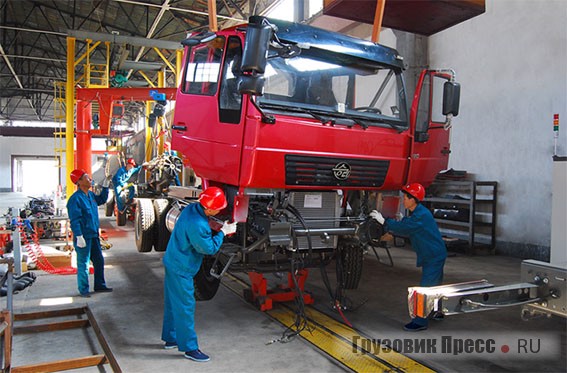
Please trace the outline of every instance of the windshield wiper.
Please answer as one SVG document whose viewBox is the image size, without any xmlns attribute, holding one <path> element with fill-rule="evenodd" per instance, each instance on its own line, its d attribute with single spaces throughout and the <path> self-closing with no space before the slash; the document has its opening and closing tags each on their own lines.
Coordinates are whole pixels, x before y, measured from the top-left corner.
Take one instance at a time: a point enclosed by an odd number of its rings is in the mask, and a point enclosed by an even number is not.
<svg viewBox="0 0 567 373">
<path fill-rule="evenodd" d="M 394 120 L 389 119 L 382 117 L 375 117 L 369 118 L 365 116 L 355 115 L 348 115 L 348 117 L 355 121 L 374 122 L 382 123 L 387 125 L 392 128 L 397 130 L 399 132 L 403 132 L 406 128 L 406 127 L 399 124 Z"/>
<path fill-rule="evenodd" d="M 263 102 L 258 104 L 260 107 L 279 110 L 293 112 L 304 113 L 310 115 L 321 122 L 323 124 L 330 124 L 332 125 L 337 124 L 335 118 L 339 118 L 349 120 L 359 125 L 364 129 L 366 129 L 371 126 L 371 123 L 376 123 L 376 122 L 385 124 L 399 132 L 401 132 L 407 128 L 398 124 L 391 120 L 385 119 L 387 118 L 377 117 L 369 118 L 365 116 L 334 112 L 324 112 L 303 108 L 270 103 L 265 103 Z M 351 127 L 353 126 L 351 125 L 343 123 L 338 123 Z"/>
<path fill-rule="evenodd" d="M 323 124 L 328 123 L 334 124 L 335 122 L 333 118 L 328 118 L 315 112 L 314 111 L 299 107 L 294 107 L 276 104 L 266 103 L 260 103 L 259 106 L 266 108 L 275 109 L 285 111 L 296 112 L 308 114 L 318 120 Z"/>
</svg>

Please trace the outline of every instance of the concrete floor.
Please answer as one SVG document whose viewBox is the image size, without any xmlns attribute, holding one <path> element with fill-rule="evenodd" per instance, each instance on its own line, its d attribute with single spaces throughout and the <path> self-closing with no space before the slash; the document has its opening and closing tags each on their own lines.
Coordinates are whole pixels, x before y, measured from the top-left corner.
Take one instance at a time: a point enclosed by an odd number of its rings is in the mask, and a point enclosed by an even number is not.
<svg viewBox="0 0 567 373">
<path fill-rule="evenodd" d="M 210 372 L 287 371 L 326 372 L 345 371 L 343 367 L 299 337 L 289 343 L 265 344 L 281 336 L 285 328 L 223 286 L 212 301 L 197 303 L 196 322 L 201 349 L 212 356 L 209 363 L 198 363 L 187 360 L 176 350 L 164 350 L 160 339 L 163 304 L 162 291 L 164 270 L 161 261 L 162 253 L 139 254 L 135 248 L 133 227 L 131 221 L 124 227 L 118 227 L 108 218 L 102 218 L 102 227 L 107 230 L 113 247 L 105 252 L 107 284 L 115 289 L 113 293 L 97 293 L 88 299 L 76 297 L 76 275 L 51 275 L 37 270 L 38 278 L 34 284 L 14 296 L 15 313 L 40 311 L 89 304 L 123 372 L 163 372 L 196 371 Z M 454 372 L 567 372 L 566 345 L 567 323 L 565 319 L 555 318 L 521 321 L 520 307 L 448 317 L 442 322 L 431 322 L 428 331 L 416 333 L 403 332 L 402 327 L 408 320 L 406 300 L 407 287 L 419 283 L 420 271 L 415 266 L 415 254 L 408 248 L 391 248 L 395 265 L 392 269 L 379 263 L 372 253 L 367 254 L 360 289 L 348 293 L 355 310 L 346 312 L 345 316 L 362 335 L 371 338 L 414 339 L 442 337 L 516 340 L 518 336 L 542 341 L 544 348 L 537 353 L 514 357 L 489 354 L 454 355 L 437 353 L 416 355 L 415 359 L 437 371 Z M 13 366 L 85 356 L 101 352 L 91 331 L 71 330 L 55 332 L 19 335 L 14 337 Z M 507 257 L 489 256 L 466 256 L 458 254 L 449 258 L 446 265 L 445 284 L 485 278 L 498 285 L 519 282 L 521 260 Z M 315 307 L 341 320 L 329 306 L 329 298 L 317 271 L 312 271 L 306 287 L 316 298 Z M 99 368 L 85 368 L 78 371 L 95 372 Z M 103 371 L 111 371 L 108 364 Z"/>
</svg>

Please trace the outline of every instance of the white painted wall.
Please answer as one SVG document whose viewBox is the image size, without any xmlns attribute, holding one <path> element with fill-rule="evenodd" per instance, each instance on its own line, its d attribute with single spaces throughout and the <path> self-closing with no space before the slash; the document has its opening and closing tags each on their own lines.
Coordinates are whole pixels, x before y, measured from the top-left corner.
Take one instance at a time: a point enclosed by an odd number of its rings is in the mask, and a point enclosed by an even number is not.
<svg viewBox="0 0 567 373">
<path fill-rule="evenodd" d="M 558 113 L 560 117 L 559 155 L 567 155 L 567 0 L 516 0 L 512 1 L 486 0 L 486 13 L 429 37 L 429 62 L 432 67 L 451 67 L 456 70 L 458 80 L 462 85 L 460 113 L 453 126 L 450 167 L 474 173 L 477 180 L 495 180 L 499 182 L 498 226 L 497 241 L 549 247 L 551 234 L 551 200 L 553 140 L 553 114 Z"/>
</svg>

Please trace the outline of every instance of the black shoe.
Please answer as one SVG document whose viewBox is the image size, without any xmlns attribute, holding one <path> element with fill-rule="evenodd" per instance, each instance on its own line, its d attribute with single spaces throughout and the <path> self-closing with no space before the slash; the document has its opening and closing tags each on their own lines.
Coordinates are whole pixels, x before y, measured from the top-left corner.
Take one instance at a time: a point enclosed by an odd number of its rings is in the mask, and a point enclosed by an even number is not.
<svg viewBox="0 0 567 373">
<path fill-rule="evenodd" d="M 197 350 L 189 351 L 185 352 L 184 357 L 191 360 L 199 362 L 206 362 L 210 360 L 210 357 L 198 349 Z"/>
<path fill-rule="evenodd" d="M 410 322 L 404 326 L 404 330 L 412 332 L 416 332 L 426 330 L 427 328 L 427 326 L 418 324 L 414 322 Z"/>
<path fill-rule="evenodd" d="M 171 349 L 177 348 L 178 346 L 176 342 L 165 342 L 164 347 L 164 349 L 168 350 Z"/>
<path fill-rule="evenodd" d="M 94 291 L 97 292 L 112 292 L 113 290 L 113 289 L 109 287 L 104 287 L 106 288 L 95 288 Z"/>
<path fill-rule="evenodd" d="M 91 297 L 90 293 L 80 293 L 79 296 L 85 298 L 89 298 Z"/>
</svg>

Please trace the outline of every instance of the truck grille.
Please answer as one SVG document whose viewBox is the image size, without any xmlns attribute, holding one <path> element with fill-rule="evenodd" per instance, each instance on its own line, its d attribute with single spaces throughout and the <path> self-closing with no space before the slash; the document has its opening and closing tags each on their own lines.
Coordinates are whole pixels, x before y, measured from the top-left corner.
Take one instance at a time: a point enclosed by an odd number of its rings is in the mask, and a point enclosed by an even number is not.
<svg viewBox="0 0 567 373">
<path fill-rule="evenodd" d="M 311 186 L 330 186 L 367 187 L 380 187 L 384 182 L 389 166 L 390 162 L 386 160 L 367 160 L 344 158 L 318 157 L 293 155 L 285 155 L 286 175 L 286 185 Z"/>
</svg>

